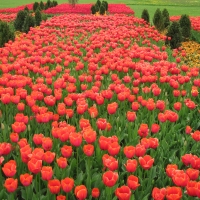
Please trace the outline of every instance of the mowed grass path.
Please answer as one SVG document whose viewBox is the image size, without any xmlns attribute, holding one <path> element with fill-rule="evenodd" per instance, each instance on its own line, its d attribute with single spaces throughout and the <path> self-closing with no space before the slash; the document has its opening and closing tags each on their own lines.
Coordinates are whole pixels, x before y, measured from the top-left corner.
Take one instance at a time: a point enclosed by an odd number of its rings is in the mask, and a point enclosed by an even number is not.
<svg viewBox="0 0 200 200">
<path fill-rule="evenodd" d="M 115 3 L 117 4 L 122 3 L 126 4 L 132 8 L 135 12 L 135 16 L 140 17 L 142 12 L 144 8 L 148 10 L 150 15 L 151 20 L 157 8 L 160 8 L 162 11 L 165 7 L 169 12 L 170 16 L 174 15 L 178 15 L 187 14 L 190 16 L 200 16 L 200 0 L 164 0 L 166 1 L 160 0 L 112 0 L 108 0 L 109 3 Z M 0 8 L 9 8 L 27 4 L 32 3 L 33 3 L 38 0 L 32 1 L 34 0 L 17 0 L 19 1 L 13 0 L 5 0 L 7 1 L 2 1 L 0 4 Z M 92 3 L 92 4 L 96 2 L 96 0 L 79 0 L 78 3 L 81 4 L 88 3 Z M 68 2 L 68 0 L 56 0 L 59 4 Z M 43 0 L 44 3 L 47 0 Z M 40 2 L 40 0 L 37 1 Z"/>
</svg>

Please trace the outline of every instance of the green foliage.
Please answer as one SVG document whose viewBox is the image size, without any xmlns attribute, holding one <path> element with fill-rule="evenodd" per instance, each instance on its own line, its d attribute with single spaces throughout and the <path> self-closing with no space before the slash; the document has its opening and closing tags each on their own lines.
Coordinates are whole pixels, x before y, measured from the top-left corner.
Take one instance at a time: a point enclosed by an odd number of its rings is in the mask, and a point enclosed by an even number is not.
<svg viewBox="0 0 200 200">
<path fill-rule="evenodd" d="M 42 20 L 42 16 L 40 10 L 37 10 L 35 13 L 35 22 L 36 26 L 39 26 Z"/>
<path fill-rule="evenodd" d="M 108 2 L 106 1 L 102 1 L 102 3 L 104 6 L 106 11 L 108 11 Z"/>
<path fill-rule="evenodd" d="M 166 7 L 162 12 L 163 19 L 164 23 L 164 28 L 166 28 L 170 25 L 170 21 L 168 9 L 167 11 Z"/>
<path fill-rule="evenodd" d="M 199 31 L 191 30 L 191 35 L 190 39 L 194 41 L 195 41 L 200 44 L 200 32 Z"/>
<path fill-rule="evenodd" d="M 10 40 L 14 40 L 15 36 L 13 30 L 12 32 L 8 24 L 7 23 L 0 20 L 0 47 L 3 47 L 5 43 L 6 43 Z"/>
<path fill-rule="evenodd" d="M 164 30 L 164 23 L 162 14 L 160 9 L 159 8 L 155 11 L 153 19 L 153 23 L 157 30 L 160 31 Z"/>
<path fill-rule="evenodd" d="M 29 12 L 29 10 L 27 6 L 24 8 L 24 11 Z"/>
<path fill-rule="evenodd" d="M 40 3 L 40 6 L 41 10 L 44 10 L 44 4 L 42 0 Z"/>
<path fill-rule="evenodd" d="M 100 15 L 104 15 L 106 10 L 103 4 L 102 6 L 101 4 L 100 9 Z"/>
<path fill-rule="evenodd" d="M 78 0 L 68 0 L 69 4 L 70 4 L 74 7 L 78 2 Z"/>
<path fill-rule="evenodd" d="M 30 29 L 30 27 L 34 27 L 35 25 L 35 21 L 34 17 L 30 16 L 32 15 L 27 15 L 24 21 L 23 27 L 22 28 L 22 32 L 28 33 Z"/>
<path fill-rule="evenodd" d="M 58 5 L 58 2 L 56 1 L 51 2 L 53 3 L 53 7 L 54 7 Z"/>
<path fill-rule="evenodd" d="M 96 12 L 99 12 L 100 8 L 96 2 L 95 7 Z"/>
<path fill-rule="evenodd" d="M 96 9 L 94 4 L 93 6 L 92 4 L 91 9 L 92 14 L 95 14 L 96 13 Z"/>
<path fill-rule="evenodd" d="M 189 39 L 191 34 L 191 22 L 188 15 L 182 15 L 179 21 L 179 23 L 180 25 L 183 38 L 185 40 Z"/>
<path fill-rule="evenodd" d="M 38 2 L 35 2 L 33 5 L 33 11 L 35 12 L 38 8 L 40 5 Z"/>
<path fill-rule="evenodd" d="M 96 4 L 97 4 L 100 9 L 101 3 L 101 1 L 99 0 L 97 0 Z"/>
<path fill-rule="evenodd" d="M 170 26 L 166 35 L 169 38 L 166 40 L 166 44 L 169 44 L 171 48 L 172 49 L 173 49 L 177 48 L 181 46 L 182 39 L 182 35 L 179 23 L 177 22 L 172 22 L 172 24 Z"/>
<path fill-rule="evenodd" d="M 145 20 L 148 24 L 150 20 L 150 18 L 149 13 L 147 9 L 144 9 L 142 13 L 141 18 Z"/>
<path fill-rule="evenodd" d="M 22 31 L 22 29 L 24 22 L 25 19 L 28 14 L 28 12 L 26 11 L 19 11 L 17 14 L 17 16 L 14 22 L 14 26 L 17 31 Z"/>
</svg>

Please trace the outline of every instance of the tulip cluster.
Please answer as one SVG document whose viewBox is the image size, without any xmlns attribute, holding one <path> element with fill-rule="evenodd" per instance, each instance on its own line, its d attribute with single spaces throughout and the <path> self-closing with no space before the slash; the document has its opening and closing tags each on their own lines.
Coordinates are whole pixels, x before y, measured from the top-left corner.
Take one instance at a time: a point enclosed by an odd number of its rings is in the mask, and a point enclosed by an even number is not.
<svg viewBox="0 0 200 200">
<path fill-rule="evenodd" d="M 191 26 L 195 31 L 200 31 L 200 17 L 199 16 L 195 17 L 194 16 L 190 16 Z M 180 16 L 171 16 L 170 19 L 172 21 L 177 21 L 182 17 Z"/>
<path fill-rule="evenodd" d="M 186 65 L 164 46 L 166 37 L 140 19 L 136 18 L 132 15 L 118 14 L 96 17 L 89 15 L 68 14 L 53 17 L 36 28 L 31 28 L 27 34 L 22 34 L 13 41 L 9 41 L 0 51 L 0 156 L 1 199 L 11 199 L 20 197 L 24 199 L 60 199 L 81 200 L 95 198 L 112 200 L 117 198 L 122 200 L 137 199 L 149 199 L 152 193 L 153 199 L 179 199 L 191 196 L 199 197 L 199 137 L 199 91 L 200 85 L 199 68 Z"/>
<path fill-rule="evenodd" d="M 59 14 L 68 13 L 85 14 L 91 14 L 91 8 L 92 4 L 78 4 L 74 7 L 73 7 L 69 4 L 65 3 L 63 4 L 59 4 L 58 6 L 51 8 L 47 9 L 45 12 L 45 13 L 52 14 Z M 134 14 L 134 12 L 131 8 L 124 4 L 109 4 L 108 11 L 111 14 L 119 13 L 128 14 Z"/>
</svg>

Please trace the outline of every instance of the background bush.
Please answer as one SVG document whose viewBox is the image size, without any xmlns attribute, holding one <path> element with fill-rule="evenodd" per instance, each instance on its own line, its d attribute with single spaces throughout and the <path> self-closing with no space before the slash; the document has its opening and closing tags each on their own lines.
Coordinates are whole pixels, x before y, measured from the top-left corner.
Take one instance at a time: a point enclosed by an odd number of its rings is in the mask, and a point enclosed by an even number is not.
<svg viewBox="0 0 200 200">
<path fill-rule="evenodd" d="M 162 12 L 163 19 L 164 27 L 165 28 L 167 28 L 170 24 L 170 20 L 169 13 L 167 9 L 164 9 Z"/>
<path fill-rule="evenodd" d="M 14 33 L 15 32 L 11 30 L 8 24 L 9 23 L 4 22 L 0 20 L 0 47 L 3 47 L 5 43 L 6 43 L 10 40 L 14 40 L 15 36 Z"/>
<path fill-rule="evenodd" d="M 164 25 L 163 16 L 160 9 L 159 8 L 155 11 L 153 19 L 153 23 L 155 27 L 158 31 L 163 31 L 164 29 Z"/>
<path fill-rule="evenodd" d="M 181 46 L 182 39 L 182 35 L 179 23 L 177 22 L 172 22 L 172 23 L 169 28 L 167 33 L 166 36 L 171 38 L 172 39 L 167 39 L 166 42 L 166 44 L 169 44 L 171 48 L 172 49 L 173 49 L 177 48 Z"/>
<path fill-rule="evenodd" d="M 188 15 L 182 15 L 179 21 L 179 23 L 180 25 L 183 38 L 183 40 L 188 40 L 190 38 L 191 32 L 191 22 Z"/>
<path fill-rule="evenodd" d="M 22 31 L 22 29 L 24 22 L 25 19 L 28 14 L 28 12 L 23 10 L 24 11 L 19 11 L 17 14 L 17 16 L 14 22 L 14 26 L 16 31 Z"/>
<path fill-rule="evenodd" d="M 141 18 L 145 20 L 148 24 L 150 20 L 150 18 L 149 13 L 147 9 L 144 9 L 142 13 Z"/>
</svg>

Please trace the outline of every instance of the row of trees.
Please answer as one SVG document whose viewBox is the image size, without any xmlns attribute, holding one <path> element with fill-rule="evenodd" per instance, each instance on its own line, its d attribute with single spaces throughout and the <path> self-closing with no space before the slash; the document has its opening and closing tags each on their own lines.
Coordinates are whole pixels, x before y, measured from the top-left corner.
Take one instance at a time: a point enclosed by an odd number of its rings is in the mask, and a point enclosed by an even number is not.
<svg viewBox="0 0 200 200">
<path fill-rule="evenodd" d="M 97 0 L 96 4 L 92 5 L 91 10 L 92 14 L 100 13 L 98 14 L 103 15 L 108 11 L 108 5 L 107 1 L 102 1 L 102 2 L 99 0 Z"/>
<path fill-rule="evenodd" d="M 58 5 L 57 1 L 52 0 L 54 1 L 52 1 L 48 0 L 44 5 L 43 1 L 39 2 L 35 2 L 33 5 L 33 9 L 34 13 L 37 9 L 41 10 L 45 10 L 49 8 L 54 7 Z"/>
<path fill-rule="evenodd" d="M 166 8 L 162 11 L 158 8 L 155 12 L 153 18 L 153 23 L 156 29 L 161 32 L 163 31 L 167 31 L 166 37 L 167 36 L 166 44 L 170 45 L 170 46 L 172 49 L 177 48 L 181 46 L 181 42 L 189 39 L 191 34 L 191 23 L 188 15 L 182 15 L 179 21 L 170 23 L 169 13 Z M 144 9 L 142 13 L 141 18 L 144 19 L 148 24 L 150 21 L 150 17 L 147 9 Z"/>
</svg>

